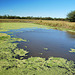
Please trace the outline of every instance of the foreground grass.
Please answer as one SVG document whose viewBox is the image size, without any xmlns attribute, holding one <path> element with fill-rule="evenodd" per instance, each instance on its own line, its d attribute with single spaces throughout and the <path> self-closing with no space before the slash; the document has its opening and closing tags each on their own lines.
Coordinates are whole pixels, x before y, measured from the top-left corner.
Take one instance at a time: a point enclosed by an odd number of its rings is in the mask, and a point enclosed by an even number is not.
<svg viewBox="0 0 75 75">
<path fill-rule="evenodd" d="M 9 22 L 10 23 L 14 22 L 21 23 L 36 23 L 42 25 L 49 26 L 54 29 L 57 29 L 62 30 L 75 32 L 75 22 L 70 22 L 64 21 L 60 21 L 46 20 L 37 20 L 23 19 L 0 19 L 0 23 Z"/>
</svg>

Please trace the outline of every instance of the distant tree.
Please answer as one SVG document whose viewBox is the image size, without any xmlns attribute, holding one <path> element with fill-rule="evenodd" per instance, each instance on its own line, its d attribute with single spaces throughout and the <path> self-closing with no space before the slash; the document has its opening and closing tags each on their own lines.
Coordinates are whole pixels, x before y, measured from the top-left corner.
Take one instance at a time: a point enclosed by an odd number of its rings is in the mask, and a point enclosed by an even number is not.
<svg viewBox="0 0 75 75">
<path fill-rule="evenodd" d="M 74 22 L 75 22 L 75 9 L 73 12 L 72 10 L 69 14 L 68 12 L 67 18 L 69 21 Z"/>
<path fill-rule="evenodd" d="M 2 16 L 0 14 L 0 19 L 2 19 Z"/>
<path fill-rule="evenodd" d="M 64 19 L 66 18 L 58 18 L 46 17 L 35 17 L 31 16 L 23 17 L 25 16 L 22 17 L 18 16 L 6 15 L 1 16 L 0 14 L 0 19 L 28 19 L 41 20 L 59 20 L 64 21 L 68 19 L 69 18 Z"/>
</svg>

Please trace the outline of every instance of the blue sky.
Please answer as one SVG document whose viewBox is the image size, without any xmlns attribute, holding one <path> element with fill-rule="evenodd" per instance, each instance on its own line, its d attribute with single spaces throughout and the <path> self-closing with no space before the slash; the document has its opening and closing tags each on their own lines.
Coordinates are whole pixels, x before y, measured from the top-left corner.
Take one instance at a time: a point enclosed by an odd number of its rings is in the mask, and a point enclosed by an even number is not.
<svg viewBox="0 0 75 75">
<path fill-rule="evenodd" d="M 71 11 L 75 10 L 75 0 L 0 0 L 0 15 L 6 15 L 4 14 L 8 15 L 6 14 L 10 15 L 23 16 L 28 16 L 43 17 L 51 17 L 55 18 L 53 17 L 60 18 L 66 18 L 66 15 Z"/>
</svg>

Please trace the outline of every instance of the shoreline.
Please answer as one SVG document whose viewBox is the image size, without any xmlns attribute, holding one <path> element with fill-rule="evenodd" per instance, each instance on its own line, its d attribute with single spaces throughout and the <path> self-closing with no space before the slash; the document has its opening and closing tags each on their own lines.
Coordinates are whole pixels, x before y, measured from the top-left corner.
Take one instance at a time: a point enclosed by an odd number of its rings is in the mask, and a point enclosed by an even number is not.
<svg viewBox="0 0 75 75">
<path fill-rule="evenodd" d="M 70 22 L 64 21 L 60 21 L 46 20 L 37 20 L 23 19 L 0 19 L 0 24 L 7 23 L 29 23 L 36 24 L 44 26 L 49 26 L 50 28 L 59 30 L 64 31 L 75 32 L 75 22 Z"/>
</svg>

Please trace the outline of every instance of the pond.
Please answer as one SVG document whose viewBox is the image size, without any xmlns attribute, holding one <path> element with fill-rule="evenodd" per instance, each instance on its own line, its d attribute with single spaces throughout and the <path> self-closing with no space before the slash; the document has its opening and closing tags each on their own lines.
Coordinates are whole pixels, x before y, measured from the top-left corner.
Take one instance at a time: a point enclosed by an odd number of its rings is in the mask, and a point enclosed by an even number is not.
<svg viewBox="0 0 75 75">
<path fill-rule="evenodd" d="M 36 28 L 22 28 L 20 29 L 7 31 L 8 34 L 12 36 L 11 37 L 21 38 L 24 39 L 29 40 L 26 42 L 21 41 L 23 42 L 19 42 L 18 47 L 18 48 L 22 48 L 28 50 L 29 52 L 27 58 L 32 56 L 33 57 L 42 57 L 48 59 L 48 58 L 53 56 L 54 57 L 61 57 L 66 59 L 75 61 L 75 53 L 68 52 L 70 51 L 70 48 L 75 48 L 75 33 L 62 31 L 58 30 L 44 28 L 40 28 L 34 27 Z M 14 36 L 11 35 L 13 34 Z"/>
</svg>

